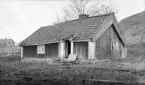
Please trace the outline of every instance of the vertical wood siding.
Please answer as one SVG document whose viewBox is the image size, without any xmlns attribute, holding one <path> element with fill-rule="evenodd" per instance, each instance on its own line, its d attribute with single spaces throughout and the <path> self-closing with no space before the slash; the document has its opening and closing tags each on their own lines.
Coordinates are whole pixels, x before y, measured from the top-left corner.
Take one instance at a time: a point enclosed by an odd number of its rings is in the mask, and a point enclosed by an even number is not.
<svg viewBox="0 0 145 85">
<path fill-rule="evenodd" d="M 37 46 L 24 46 L 23 49 L 23 55 L 24 59 L 25 57 L 36 58 L 37 52 Z"/>
<path fill-rule="evenodd" d="M 106 32 L 104 32 L 101 36 L 96 42 L 96 54 L 95 52 L 96 56 L 96 59 L 101 60 L 108 58 L 110 58 L 111 54 L 110 48 L 111 48 L 110 44 L 111 42 L 110 38 L 109 35 L 110 37 L 109 29 L 107 29 Z"/>
<path fill-rule="evenodd" d="M 121 39 L 117 33 L 117 32 L 114 28 L 113 30 L 114 26 L 112 26 L 110 27 L 111 35 L 111 41 L 115 41 L 119 42 L 119 51 L 113 50 L 110 51 L 113 53 L 111 53 L 114 58 L 119 59 L 120 59 L 122 55 L 121 51 L 122 53 L 121 48 L 122 45 L 123 47 L 123 41 L 122 43 Z"/>
<path fill-rule="evenodd" d="M 119 36 L 114 28 L 113 29 L 114 26 L 113 25 L 109 27 L 110 28 L 106 30 L 96 42 L 96 54 L 95 52 L 96 57 L 95 58 L 99 60 L 109 59 L 120 58 L 122 53 L 121 50 L 121 46 L 124 46 L 121 44 L 123 44 L 120 38 L 119 37 Z M 119 51 L 114 51 L 111 49 L 111 45 L 112 41 L 118 41 L 119 43 Z"/>
<path fill-rule="evenodd" d="M 58 56 L 58 43 L 54 43 L 50 44 L 46 44 L 45 47 L 45 56 L 49 58 L 59 57 Z"/>
<path fill-rule="evenodd" d="M 79 59 L 88 59 L 88 42 L 74 42 L 74 54 L 76 54 L 77 55 Z"/>
</svg>

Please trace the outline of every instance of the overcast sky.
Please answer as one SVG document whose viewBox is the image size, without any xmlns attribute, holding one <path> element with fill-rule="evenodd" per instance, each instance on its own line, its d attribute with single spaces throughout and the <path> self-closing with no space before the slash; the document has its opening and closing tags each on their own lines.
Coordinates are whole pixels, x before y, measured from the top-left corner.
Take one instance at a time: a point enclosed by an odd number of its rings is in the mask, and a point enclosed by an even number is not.
<svg viewBox="0 0 145 85">
<path fill-rule="evenodd" d="M 62 14 L 62 8 L 66 6 L 68 4 L 68 0 L 0 0 L 0 38 L 6 38 L 4 37 L 11 38 L 16 42 L 20 42 L 26 38 L 31 34 L 42 26 L 51 25 L 57 18 L 57 14 L 61 16 Z M 136 13 L 138 13 L 144 11 L 145 7 L 145 5 L 144 0 L 112 0 L 111 5 L 111 6 L 117 10 L 116 17 L 119 22 L 120 20 Z"/>
</svg>

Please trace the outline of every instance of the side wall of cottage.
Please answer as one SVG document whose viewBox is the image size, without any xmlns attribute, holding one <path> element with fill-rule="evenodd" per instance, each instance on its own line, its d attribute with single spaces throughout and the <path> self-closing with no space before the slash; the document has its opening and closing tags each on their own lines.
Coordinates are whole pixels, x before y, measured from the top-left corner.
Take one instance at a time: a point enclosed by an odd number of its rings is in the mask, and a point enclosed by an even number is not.
<svg viewBox="0 0 145 85">
<path fill-rule="evenodd" d="M 123 43 L 116 30 L 114 28 L 113 30 L 114 26 L 111 26 L 110 31 L 111 37 L 110 35 L 112 43 L 114 41 L 115 41 L 119 42 L 119 46 L 117 47 L 119 47 L 119 51 L 113 50 L 111 50 L 112 54 L 113 57 L 118 59 L 122 58 L 122 52 L 123 52 L 125 47 Z M 122 50 L 122 48 L 123 48 L 123 49 Z"/>
<path fill-rule="evenodd" d="M 122 49 L 120 48 L 124 46 L 123 43 L 120 38 L 115 29 L 113 25 L 112 24 L 109 28 L 109 29 L 106 30 L 96 42 L 95 55 L 96 57 L 94 58 L 99 60 L 110 59 L 117 59 L 121 58 L 122 54 Z M 119 50 L 117 51 L 112 49 L 112 42 L 115 41 L 119 42 Z"/>
<path fill-rule="evenodd" d="M 37 53 L 37 46 L 23 46 L 23 55 L 24 59 L 25 57 L 29 58 L 27 57 L 31 58 L 35 58 Z"/>
<path fill-rule="evenodd" d="M 21 52 L 22 55 L 20 55 L 24 57 L 22 58 L 47 58 L 45 57 L 51 58 L 58 57 L 58 43 L 54 43 L 50 44 L 45 44 L 45 54 L 37 54 L 37 45 L 33 46 L 23 46 L 23 53 Z"/>
<path fill-rule="evenodd" d="M 58 43 L 53 43 L 51 44 L 46 44 L 45 47 L 45 57 L 52 58 L 58 57 Z"/>
<path fill-rule="evenodd" d="M 95 58 L 99 60 L 103 60 L 107 58 L 111 58 L 111 44 L 110 31 L 111 30 L 107 29 L 96 42 L 96 52 L 95 50 L 96 54 L 95 52 L 96 57 Z"/>
<path fill-rule="evenodd" d="M 74 42 L 74 54 L 76 54 L 77 55 L 79 59 L 88 59 L 88 42 Z"/>
<path fill-rule="evenodd" d="M 114 42 L 119 42 L 119 46 L 118 44 L 119 50 L 118 51 L 116 50 L 112 50 L 111 48 L 111 56 L 114 58 L 120 59 L 122 55 L 122 51 L 121 47 L 124 47 L 124 45 L 122 41 L 121 40 L 121 39 L 118 34 L 113 25 L 112 27 L 111 25 L 110 29 L 110 33 L 111 37 L 110 35 L 111 39 L 111 42 L 116 41 Z"/>
</svg>

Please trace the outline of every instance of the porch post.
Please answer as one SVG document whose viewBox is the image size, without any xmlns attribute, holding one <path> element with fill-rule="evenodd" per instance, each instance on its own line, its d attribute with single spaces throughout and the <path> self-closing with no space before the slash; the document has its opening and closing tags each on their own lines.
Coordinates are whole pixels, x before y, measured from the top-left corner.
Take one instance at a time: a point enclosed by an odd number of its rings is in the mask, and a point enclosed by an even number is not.
<svg viewBox="0 0 145 85">
<path fill-rule="evenodd" d="M 71 43 L 71 54 L 75 53 L 73 52 L 74 48 L 74 44 L 72 40 Z"/>
<path fill-rule="evenodd" d="M 91 54 L 91 42 L 89 40 L 88 45 L 88 59 L 92 59 L 90 58 Z"/>
<path fill-rule="evenodd" d="M 122 53 L 122 58 L 126 58 L 127 56 L 127 48 L 126 47 L 122 45 L 121 47 Z"/>
<path fill-rule="evenodd" d="M 94 59 L 95 57 L 95 51 L 96 43 L 91 41 L 89 41 L 88 44 L 88 59 Z"/>
<path fill-rule="evenodd" d="M 125 46 L 124 49 L 125 53 L 124 58 L 128 57 L 127 56 L 127 48 Z"/>
<path fill-rule="evenodd" d="M 20 51 L 21 49 L 21 59 L 23 59 L 23 47 L 21 47 Z"/>
<path fill-rule="evenodd" d="M 59 51 L 58 56 L 59 57 L 62 59 L 63 59 L 65 55 L 65 42 L 63 41 L 59 43 L 59 49 L 58 47 Z"/>
</svg>

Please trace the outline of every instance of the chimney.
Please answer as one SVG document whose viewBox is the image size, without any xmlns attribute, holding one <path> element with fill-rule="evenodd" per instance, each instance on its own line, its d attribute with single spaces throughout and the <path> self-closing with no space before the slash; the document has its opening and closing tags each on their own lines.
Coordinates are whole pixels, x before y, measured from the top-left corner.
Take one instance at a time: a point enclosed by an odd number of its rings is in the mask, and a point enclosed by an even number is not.
<svg viewBox="0 0 145 85">
<path fill-rule="evenodd" d="M 85 14 L 80 14 L 79 17 L 79 19 L 84 19 L 89 17 L 89 15 Z"/>
</svg>

